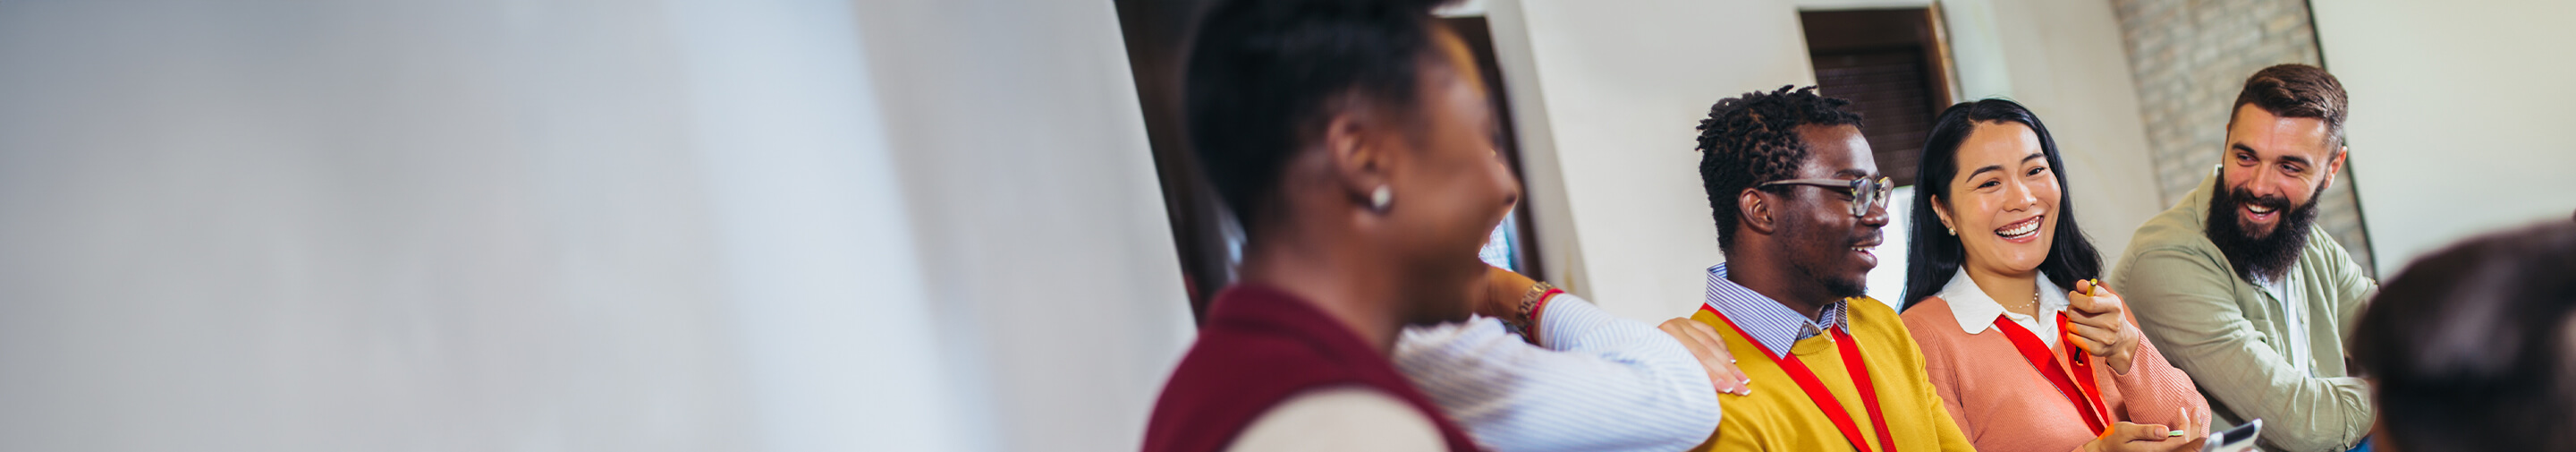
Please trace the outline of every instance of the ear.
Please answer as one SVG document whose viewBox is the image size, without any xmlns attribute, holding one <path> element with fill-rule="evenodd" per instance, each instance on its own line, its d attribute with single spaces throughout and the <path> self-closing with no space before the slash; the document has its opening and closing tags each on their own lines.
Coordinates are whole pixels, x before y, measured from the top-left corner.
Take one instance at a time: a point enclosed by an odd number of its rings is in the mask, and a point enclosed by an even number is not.
<svg viewBox="0 0 2576 452">
<path fill-rule="evenodd" d="M 1388 177 L 1395 155 L 1384 147 L 1376 135 L 1382 132 L 1365 107 L 1345 107 L 1328 121 L 1322 134 L 1321 142 L 1338 186 L 1354 204 L 1365 208 L 1371 205 L 1370 198 L 1374 191 L 1392 184 Z"/>
<path fill-rule="evenodd" d="M 1758 189 L 1748 188 L 1738 193 L 1739 225 L 1762 235 L 1773 235 L 1777 230 L 1777 223 L 1772 214 L 1767 203 L 1767 198 L 1761 195 Z"/>
<path fill-rule="evenodd" d="M 2330 188 L 2334 183 L 2349 154 L 2348 146 L 2344 146 L 2338 145 L 2333 156 L 2329 161 L 2323 187 Z"/>
<path fill-rule="evenodd" d="M 1946 199 L 1938 195 L 1931 196 L 1931 204 L 1939 220 L 1945 228 L 1955 230 L 1956 226 L 1951 213 L 1946 204 Z"/>
</svg>

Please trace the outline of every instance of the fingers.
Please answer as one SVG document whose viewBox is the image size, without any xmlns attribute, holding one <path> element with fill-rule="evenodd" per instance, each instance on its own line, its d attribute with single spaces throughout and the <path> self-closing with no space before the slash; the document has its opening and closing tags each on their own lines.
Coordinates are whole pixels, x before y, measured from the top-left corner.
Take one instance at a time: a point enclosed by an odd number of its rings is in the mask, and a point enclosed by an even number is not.
<svg viewBox="0 0 2576 452">
<path fill-rule="evenodd" d="M 1738 383 L 1737 395 L 1749 395 L 1749 387 L 1750 377 L 1737 366 L 1731 350 L 1726 344 L 1724 339 L 1714 327 L 1697 321 L 1686 321 L 1682 327 L 1695 337 L 1700 338 L 1712 355 L 1724 358 L 1723 370 Z"/>
<path fill-rule="evenodd" d="M 2116 304 L 2108 303 L 2101 297 L 2086 294 L 2080 291 L 2069 291 L 2068 296 L 2068 308 L 2080 314 L 2097 314 L 2119 308 Z"/>
<path fill-rule="evenodd" d="M 2117 309 L 2113 308 L 2112 312 L 2079 312 L 2068 316 L 2072 324 L 2105 329 L 2116 331 L 2126 325 L 2125 319 L 2117 313 Z"/>
<path fill-rule="evenodd" d="M 2214 419 L 2209 409 L 2205 407 L 2196 410 L 2191 410 L 2187 408 L 2177 408 L 2183 411 L 2187 420 L 2186 437 L 2195 438 L 2204 438 L 2209 436 Z"/>
<path fill-rule="evenodd" d="M 1686 318 L 1675 318 L 1658 325 L 1659 329 L 1676 338 L 1703 366 L 1717 392 L 1738 395 L 1749 395 L 1749 379 L 1735 366 L 1733 357 L 1724 344 L 1723 338 L 1711 326 Z"/>
<path fill-rule="evenodd" d="M 2210 415 L 2206 408 L 2197 411 L 2196 415 L 2193 409 L 2178 407 L 2178 411 L 2184 420 L 2179 422 L 2186 427 L 2179 428 L 2181 434 L 2175 438 L 2182 440 L 2170 450 L 2179 451 L 2189 451 L 2201 449 L 2209 439 L 2209 429 Z"/>
<path fill-rule="evenodd" d="M 2188 426 L 2192 424 L 2191 416 L 2188 408 L 2182 407 L 2177 407 L 2177 414 L 2178 416 L 2176 424 L 2182 426 Z"/>
<path fill-rule="evenodd" d="M 2071 332 L 2075 333 L 2089 352 L 2098 355 L 2106 356 L 2114 350 L 2109 346 L 2120 343 L 2120 334 L 2116 331 L 2078 323 L 2070 323 L 2069 327 Z"/>
<path fill-rule="evenodd" d="M 2090 280 L 2079 280 L 2069 293 L 2070 302 L 2073 306 L 2080 307 L 2089 307 L 2090 303 L 2089 296 L 2093 292 Z"/>
<path fill-rule="evenodd" d="M 2176 429 L 2184 434 L 2180 436 L 2187 439 L 2205 434 L 2204 420 L 2195 419 L 2189 407 L 2177 407 L 2178 423 L 2181 427 Z"/>
<path fill-rule="evenodd" d="M 1697 323 L 1682 323 L 1674 326 L 1674 331 L 1680 331 L 1685 338 L 1681 346 L 1687 346 L 1693 356 L 1698 356 L 1702 369 L 1708 369 L 1708 381 L 1720 393 L 1731 393 L 1731 395 L 1747 395 L 1747 387 L 1744 387 L 1744 377 L 1736 366 L 1736 359 L 1730 354 L 1723 354 L 1723 340 L 1709 331 L 1703 331 L 1704 325 Z M 1698 328 L 1691 327 L 1698 324 Z"/>
<path fill-rule="evenodd" d="M 1724 378 L 1713 377 L 1713 381 L 1723 380 L 1732 383 L 1721 389 L 1732 389 L 1731 393 L 1741 396 L 1750 394 L 1749 375 L 1745 373 L 1736 365 L 1736 361 L 1721 335 L 1712 326 L 1696 321 L 1684 321 L 1681 328 L 1699 342 L 1706 353 L 1715 358 L 1707 361 L 1707 365 L 1713 366 L 1714 374 Z"/>
<path fill-rule="evenodd" d="M 2161 424 L 2143 424 L 2139 425 L 2135 425 L 2139 441 L 2159 442 L 2173 438 L 2170 434 L 2172 430 L 2166 426 Z"/>
<path fill-rule="evenodd" d="M 2120 298 L 2120 295 L 2107 286 L 2100 283 L 2098 279 L 2090 281 L 2090 287 L 2097 290 L 2089 293 L 2096 293 L 2116 299 Z"/>
<path fill-rule="evenodd" d="M 2122 301 L 2117 294 L 2110 292 L 2108 288 L 2100 285 L 2093 280 L 2079 280 L 2076 290 L 2069 292 L 2069 308 L 2086 313 L 2118 313 L 2122 307 Z"/>
<path fill-rule="evenodd" d="M 2160 424 L 2138 424 L 2127 422 L 2117 422 L 2105 436 L 2115 444 L 2129 442 L 2159 442 L 2169 439 L 2171 430 Z"/>
</svg>

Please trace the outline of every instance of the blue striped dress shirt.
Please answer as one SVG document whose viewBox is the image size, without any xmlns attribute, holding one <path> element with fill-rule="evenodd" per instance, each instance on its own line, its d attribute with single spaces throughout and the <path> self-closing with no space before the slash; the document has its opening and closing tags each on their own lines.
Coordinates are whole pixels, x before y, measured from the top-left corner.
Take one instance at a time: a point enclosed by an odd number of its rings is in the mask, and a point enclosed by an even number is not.
<svg viewBox="0 0 2576 452">
<path fill-rule="evenodd" d="M 1705 304 L 1741 327 L 1776 358 L 1783 357 L 1797 341 L 1820 334 L 1848 321 L 1848 299 L 1837 301 L 1825 306 L 1821 320 L 1812 320 L 1774 300 L 1728 280 L 1726 264 L 1722 263 L 1709 268 Z"/>
</svg>

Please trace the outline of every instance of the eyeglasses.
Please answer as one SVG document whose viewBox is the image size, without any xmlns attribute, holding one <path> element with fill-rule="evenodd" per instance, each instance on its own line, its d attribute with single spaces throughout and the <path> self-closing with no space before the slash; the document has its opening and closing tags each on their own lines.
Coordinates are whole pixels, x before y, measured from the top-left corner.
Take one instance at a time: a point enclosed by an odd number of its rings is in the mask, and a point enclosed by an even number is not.
<svg viewBox="0 0 2576 452">
<path fill-rule="evenodd" d="M 1788 185 L 1805 185 L 1849 190 L 1853 197 L 1850 207 L 1850 213 L 1856 217 L 1866 216 L 1871 209 L 1885 207 L 1894 186 L 1890 178 L 1882 177 L 1874 180 L 1866 179 L 1843 180 L 1839 179 L 1798 179 L 1782 180 L 1764 183 L 1759 186 Z"/>
</svg>

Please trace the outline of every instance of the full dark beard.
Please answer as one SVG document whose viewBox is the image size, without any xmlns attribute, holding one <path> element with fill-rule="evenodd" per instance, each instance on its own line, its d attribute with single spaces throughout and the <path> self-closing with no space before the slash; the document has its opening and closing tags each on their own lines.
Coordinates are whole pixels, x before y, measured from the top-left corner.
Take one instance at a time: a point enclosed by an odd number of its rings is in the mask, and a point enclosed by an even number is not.
<svg viewBox="0 0 2576 452">
<path fill-rule="evenodd" d="M 2318 215 L 2317 204 L 2324 187 L 2319 187 L 2306 204 L 2290 208 L 2286 199 L 2279 197 L 2257 197 L 2242 189 L 2233 190 L 2213 189 L 2205 234 L 2223 253 L 2239 277 L 2251 281 L 2258 280 L 2280 281 L 2296 261 L 2308 238 L 2311 225 Z M 2267 236 L 2257 236 L 2243 224 L 2241 207 L 2248 204 L 2271 207 L 2278 211 L 2286 208 L 2281 221 Z"/>
</svg>

